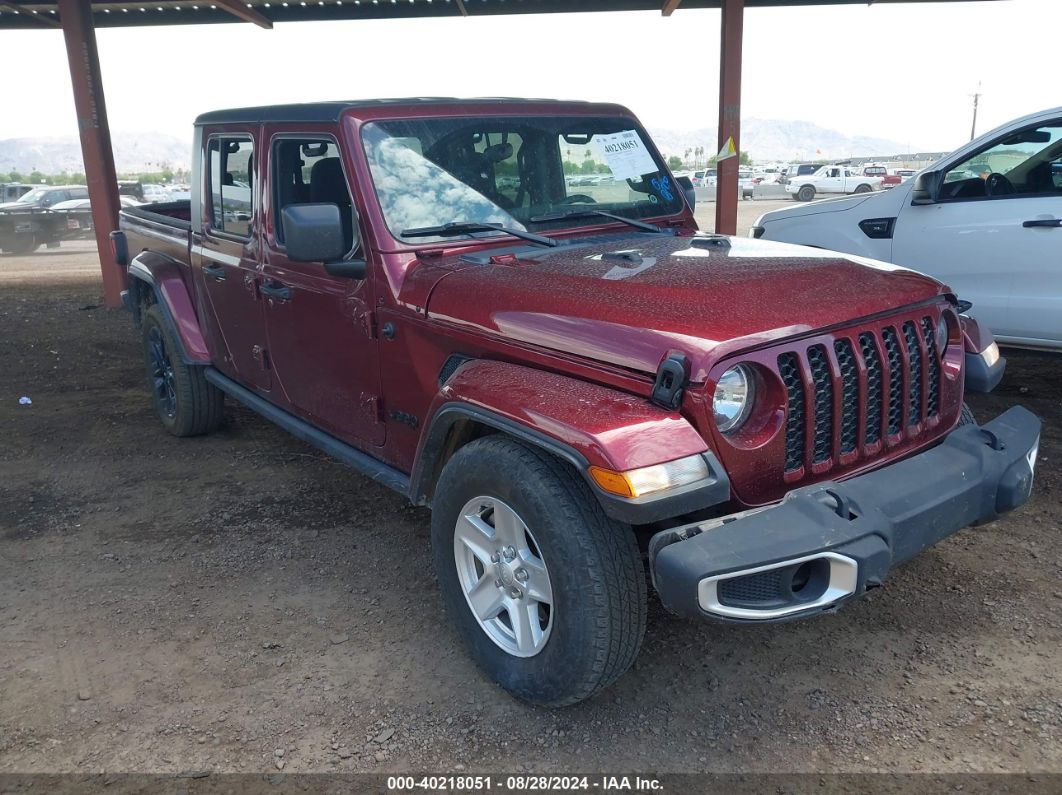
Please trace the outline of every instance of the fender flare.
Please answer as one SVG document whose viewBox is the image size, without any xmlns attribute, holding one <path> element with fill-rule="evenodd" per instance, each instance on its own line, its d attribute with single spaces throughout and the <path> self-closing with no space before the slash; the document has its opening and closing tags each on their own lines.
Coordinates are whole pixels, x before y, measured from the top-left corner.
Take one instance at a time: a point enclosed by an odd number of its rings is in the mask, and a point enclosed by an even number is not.
<svg viewBox="0 0 1062 795">
<path fill-rule="evenodd" d="M 416 456 L 410 480 L 410 500 L 417 505 L 431 505 L 436 479 L 452 453 L 475 435 L 462 440 L 454 436 L 472 427 L 504 433 L 551 454 L 569 464 L 582 477 L 610 517 L 629 524 L 644 524 L 681 515 L 730 500 L 730 484 L 723 468 L 695 428 L 679 412 L 661 409 L 642 397 L 559 374 L 505 362 L 475 359 L 464 362 L 452 373 L 434 398 Z M 703 455 L 711 473 L 705 480 L 661 494 L 634 499 L 622 498 L 605 492 L 590 478 L 587 467 L 594 465 L 620 472 L 693 455 Z"/>
<path fill-rule="evenodd" d="M 127 306 L 133 313 L 134 323 L 139 327 L 140 319 L 140 291 L 149 289 L 153 292 L 156 304 L 160 307 L 170 332 L 177 343 L 181 360 L 184 364 L 206 366 L 211 364 L 211 357 L 183 276 L 185 266 L 166 256 L 145 250 L 132 259 L 128 267 L 130 290 Z"/>
</svg>

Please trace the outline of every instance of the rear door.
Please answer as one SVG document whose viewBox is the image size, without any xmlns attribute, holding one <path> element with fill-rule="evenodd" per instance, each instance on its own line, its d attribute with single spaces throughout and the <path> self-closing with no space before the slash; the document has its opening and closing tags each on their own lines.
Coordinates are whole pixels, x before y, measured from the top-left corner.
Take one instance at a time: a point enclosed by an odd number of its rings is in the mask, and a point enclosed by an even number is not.
<svg viewBox="0 0 1062 795">
<path fill-rule="evenodd" d="M 192 260 L 198 286 L 204 298 L 204 320 L 211 350 L 215 353 L 215 366 L 227 375 L 260 391 L 269 391 L 272 385 L 270 362 L 265 347 L 265 333 L 262 301 L 258 293 L 259 267 L 259 229 L 256 194 L 257 187 L 254 127 L 208 135 L 204 142 L 202 174 L 202 232 L 193 235 Z"/>
<path fill-rule="evenodd" d="M 292 411 L 344 441 L 363 447 L 383 445 L 386 429 L 379 416 L 380 374 L 373 320 L 373 291 L 370 266 L 367 279 L 329 276 L 321 262 L 297 262 L 288 258 L 281 220 L 282 207 L 300 203 L 335 203 L 349 222 L 348 245 L 353 249 L 357 222 L 352 199 L 350 171 L 334 138 L 328 133 L 276 131 L 271 136 L 269 151 L 269 206 L 262 278 L 265 321 L 279 399 Z M 347 257 L 366 257 L 365 250 L 350 250 Z"/>
<path fill-rule="evenodd" d="M 893 262 L 926 272 L 950 285 L 960 297 L 974 302 L 972 314 L 989 327 L 1001 341 L 1052 347 L 1062 346 L 1062 118 L 1008 134 L 947 168 L 936 204 L 904 206 L 898 218 L 893 243 Z"/>
</svg>

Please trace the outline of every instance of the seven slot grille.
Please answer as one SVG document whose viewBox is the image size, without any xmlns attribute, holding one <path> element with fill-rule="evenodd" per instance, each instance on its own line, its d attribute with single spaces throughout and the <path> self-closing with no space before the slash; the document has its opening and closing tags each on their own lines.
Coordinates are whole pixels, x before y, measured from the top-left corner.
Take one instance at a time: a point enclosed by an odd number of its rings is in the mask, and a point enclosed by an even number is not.
<svg viewBox="0 0 1062 795">
<path fill-rule="evenodd" d="M 810 345 L 802 356 L 796 351 L 783 353 L 778 358 L 779 373 L 787 391 L 788 403 L 785 427 L 785 472 L 791 472 L 832 461 L 835 466 L 840 455 L 848 455 L 902 432 L 905 424 L 910 432 L 916 431 L 919 424 L 939 415 L 941 369 L 933 319 L 928 316 L 883 326 L 877 335 L 869 331 L 835 340 L 830 351 L 825 344 Z M 861 383 L 860 366 L 866 370 L 865 383 Z M 865 411 L 865 425 L 860 428 L 860 416 Z"/>
</svg>

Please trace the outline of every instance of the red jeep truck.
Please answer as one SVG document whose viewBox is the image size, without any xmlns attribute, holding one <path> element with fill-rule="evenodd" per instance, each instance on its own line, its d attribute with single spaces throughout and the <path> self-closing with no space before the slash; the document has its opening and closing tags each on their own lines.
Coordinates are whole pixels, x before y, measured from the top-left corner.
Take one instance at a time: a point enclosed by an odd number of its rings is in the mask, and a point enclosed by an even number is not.
<svg viewBox="0 0 1062 795">
<path fill-rule="evenodd" d="M 830 252 L 698 233 L 685 187 L 678 185 L 637 119 L 622 106 L 553 101 L 417 99 L 278 106 L 210 112 L 196 120 L 192 201 L 125 209 L 114 237 L 115 258 L 128 266 L 127 305 L 141 330 L 154 405 L 162 422 L 176 437 L 207 433 L 222 423 L 224 395 L 234 399 L 431 511 L 434 564 L 443 602 L 470 654 L 504 689 L 531 702 L 563 706 L 591 696 L 621 676 L 638 655 L 647 615 L 647 576 L 666 608 L 686 616 L 750 624 L 826 614 L 882 583 L 890 569 L 964 526 L 994 519 L 1029 498 L 1039 436 L 1038 418 L 1018 406 L 980 427 L 963 410 L 966 362 L 999 368 L 964 346 L 956 295 L 925 275 Z M 565 183 L 563 165 L 569 149 L 607 165 L 614 179 L 576 188 Z"/>
</svg>

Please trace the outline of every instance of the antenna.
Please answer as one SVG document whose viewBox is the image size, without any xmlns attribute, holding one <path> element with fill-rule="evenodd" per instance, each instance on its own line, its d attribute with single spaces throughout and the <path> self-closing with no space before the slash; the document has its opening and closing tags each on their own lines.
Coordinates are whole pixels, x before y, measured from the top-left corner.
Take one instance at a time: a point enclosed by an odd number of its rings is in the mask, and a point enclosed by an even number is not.
<svg viewBox="0 0 1062 795">
<path fill-rule="evenodd" d="M 981 94 L 981 83 L 979 80 L 977 92 L 972 95 L 973 99 L 973 115 L 970 140 L 972 141 L 975 137 L 978 105 Z"/>
</svg>

